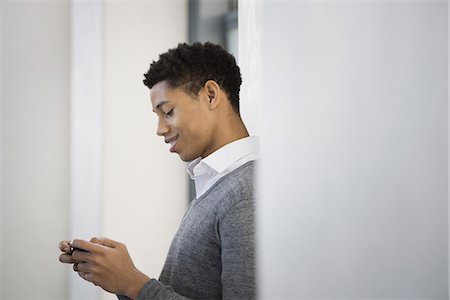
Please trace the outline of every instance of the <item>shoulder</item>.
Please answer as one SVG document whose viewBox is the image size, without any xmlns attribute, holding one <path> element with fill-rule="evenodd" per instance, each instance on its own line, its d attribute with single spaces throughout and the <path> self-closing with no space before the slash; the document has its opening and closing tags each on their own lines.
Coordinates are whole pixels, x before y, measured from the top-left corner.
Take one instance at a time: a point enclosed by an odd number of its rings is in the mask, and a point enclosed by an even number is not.
<svg viewBox="0 0 450 300">
<path fill-rule="evenodd" d="M 250 208 L 252 207 L 255 200 L 255 185 L 256 165 L 256 161 L 250 161 L 228 174 L 219 182 L 217 187 L 221 194 L 219 207 L 220 214 L 226 214 L 229 210 L 235 206 L 240 206 Z M 244 202 L 239 205 L 240 202 Z"/>
</svg>

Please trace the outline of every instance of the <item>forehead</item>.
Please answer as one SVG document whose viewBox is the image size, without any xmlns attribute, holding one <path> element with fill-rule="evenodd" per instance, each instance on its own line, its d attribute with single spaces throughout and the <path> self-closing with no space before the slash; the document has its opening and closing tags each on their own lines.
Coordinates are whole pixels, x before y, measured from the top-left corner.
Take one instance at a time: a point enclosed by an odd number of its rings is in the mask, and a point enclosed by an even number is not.
<svg viewBox="0 0 450 300">
<path fill-rule="evenodd" d="M 166 100 L 165 97 L 166 99 L 168 95 L 166 94 L 170 93 L 170 89 L 167 83 L 168 82 L 162 81 L 154 85 L 150 90 L 150 96 L 152 103 L 152 104 L 156 104 L 153 102 L 158 101 Z"/>
<path fill-rule="evenodd" d="M 155 111 L 159 109 L 166 103 L 181 105 L 184 105 L 191 102 L 187 100 L 192 100 L 191 96 L 186 93 L 182 88 L 171 88 L 166 81 L 161 81 L 156 84 L 151 88 L 150 93 L 150 97 L 153 109 Z"/>
<path fill-rule="evenodd" d="M 156 111 L 155 112 L 159 109 L 166 103 L 170 103 L 176 100 L 177 97 L 173 96 L 174 91 L 165 81 L 161 81 L 156 84 L 151 88 L 150 93 L 150 97 L 152 105 L 153 111 Z"/>
</svg>

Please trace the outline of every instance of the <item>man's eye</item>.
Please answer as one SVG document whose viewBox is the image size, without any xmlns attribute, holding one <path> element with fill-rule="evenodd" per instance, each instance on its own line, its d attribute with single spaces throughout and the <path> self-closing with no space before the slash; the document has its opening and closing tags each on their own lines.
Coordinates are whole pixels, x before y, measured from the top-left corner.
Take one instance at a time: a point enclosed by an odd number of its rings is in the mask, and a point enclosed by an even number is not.
<svg viewBox="0 0 450 300">
<path fill-rule="evenodd" d="M 166 113 L 165 116 L 168 117 L 172 116 L 173 114 L 173 109 L 172 109 Z"/>
</svg>

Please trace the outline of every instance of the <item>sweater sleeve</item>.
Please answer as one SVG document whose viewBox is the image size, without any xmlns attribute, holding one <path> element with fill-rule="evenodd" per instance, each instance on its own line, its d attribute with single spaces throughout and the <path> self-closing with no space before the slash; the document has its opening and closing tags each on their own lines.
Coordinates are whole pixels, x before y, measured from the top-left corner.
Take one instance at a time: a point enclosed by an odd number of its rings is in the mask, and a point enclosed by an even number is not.
<svg viewBox="0 0 450 300">
<path fill-rule="evenodd" d="M 165 285 L 156 279 L 152 279 L 146 283 L 140 292 L 136 300 L 176 300 L 187 300 L 189 299 L 177 293 L 169 286 Z M 130 298 L 125 296 L 117 295 L 119 300 L 133 300 Z"/>
<path fill-rule="evenodd" d="M 253 299 L 256 297 L 255 262 L 255 227 L 254 204 L 253 199 L 247 199 L 238 202 L 231 207 L 226 213 L 219 227 L 222 249 L 222 299 Z"/>
</svg>

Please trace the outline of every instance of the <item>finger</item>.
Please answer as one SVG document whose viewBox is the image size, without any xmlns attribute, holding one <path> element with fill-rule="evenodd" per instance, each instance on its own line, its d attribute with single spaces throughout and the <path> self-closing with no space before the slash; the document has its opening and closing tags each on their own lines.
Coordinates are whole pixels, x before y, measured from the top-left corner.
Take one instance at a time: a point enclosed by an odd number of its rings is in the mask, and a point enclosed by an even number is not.
<svg viewBox="0 0 450 300">
<path fill-rule="evenodd" d="M 77 266 L 78 271 L 83 273 L 86 274 L 91 273 L 92 271 L 92 266 L 88 263 L 78 263 Z"/>
<path fill-rule="evenodd" d="M 63 241 L 61 241 L 58 246 L 61 251 L 65 252 L 70 254 L 70 248 L 69 244 L 70 242 L 65 240 Z"/>
<path fill-rule="evenodd" d="M 69 244 L 70 248 L 71 247 L 82 249 L 88 251 L 88 249 L 86 248 L 90 247 L 86 244 L 90 244 L 90 243 L 84 240 L 78 239 L 73 239 Z"/>
<path fill-rule="evenodd" d="M 93 237 L 91 240 L 92 243 L 98 244 L 112 248 L 114 248 L 118 247 L 121 243 L 118 242 L 107 238 L 97 237 Z"/>
<path fill-rule="evenodd" d="M 85 240 L 75 239 L 70 243 L 73 247 L 81 249 L 86 251 L 89 252 L 95 253 L 96 252 L 101 252 L 103 248 L 99 245 L 98 244 L 86 241 Z"/>
<path fill-rule="evenodd" d="M 94 237 L 92 238 L 91 238 L 90 242 L 94 243 L 98 243 L 100 239 L 101 238 Z"/>
<path fill-rule="evenodd" d="M 78 272 L 78 275 L 82 278 L 86 280 L 85 278 L 86 274 L 81 272 Z"/>
<path fill-rule="evenodd" d="M 77 272 L 79 271 L 78 267 L 78 263 L 74 263 L 73 268 L 74 271 Z"/>
<path fill-rule="evenodd" d="M 73 263 L 75 262 L 72 256 L 73 255 L 67 254 L 61 254 L 59 258 L 60 262 L 65 263 Z"/>
<path fill-rule="evenodd" d="M 93 281 L 92 280 L 92 274 L 90 273 L 78 272 L 79 276 L 83 278 L 85 280 L 89 282 Z"/>
<path fill-rule="evenodd" d="M 85 273 L 84 275 L 84 279 L 89 282 L 93 282 L 92 281 L 93 274 L 91 273 Z"/>
<path fill-rule="evenodd" d="M 85 262 L 92 262 L 92 253 L 83 251 L 75 250 L 71 255 L 73 259 L 76 263 Z"/>
</svg>

